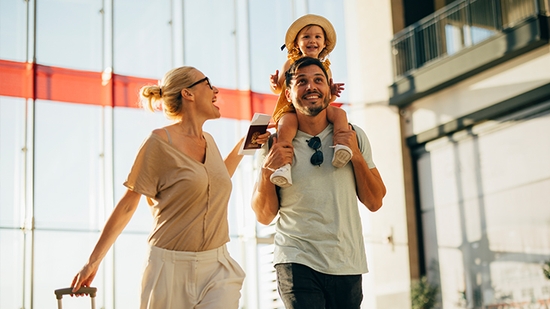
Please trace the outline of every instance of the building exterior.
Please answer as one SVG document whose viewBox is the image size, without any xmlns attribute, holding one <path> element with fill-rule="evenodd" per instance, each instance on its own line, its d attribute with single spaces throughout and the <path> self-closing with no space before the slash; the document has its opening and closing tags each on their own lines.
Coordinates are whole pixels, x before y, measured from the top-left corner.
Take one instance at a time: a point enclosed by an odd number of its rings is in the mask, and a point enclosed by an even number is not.
<svg viewBox="0 0 550 309">
<path fill-rule="evenodd" d="M 410 244 L 411 266 L 419 268 L 411 272 L 427 276 L 429 282 L 439 287 L 439 302 L 443 308 L 546 308 L 550 302 L 550 282 L 543 276 L 542 263 L 550 259 L 550 202 L 546 193 L 550 186 L 550 167 L 546 159 L 550 153 L 550 82 L 549 1 L 503 1 L 497 0 L 453 1 L 404 1 L 394 6 L 394 25 L 398 24 L 392 42 L 394 78 L 390 88 L 390 105 L 399 107 L 404 145 L 404 158 L 411 178 L 406 190 L 412 201 L 407 204 L 409 222 L 414 221 L 416 226 L 409 225 L 409 240 L 416 234 L 416 247 Z"/>
<path fill-rule="evenodd" d="M 339 41 L 330 57 L 335 82 L 345 82 L 345 90 L 340 100 L 351 121 L 366 130 L 373 148 L 374 160 L 389 190 L 382 209 L 375 213 L 361 211 L 369 271 L 364 277 L 364 308 L 391 309 L 411 308 L 411 287 L 424 275 L 439 291 L 437 298 L 439 308 L 537 308 L 550 305 L 550 282 L 542 277 L 541 262 L 550 259 L 550 201 L 545 194 L 550 188 L 550 87 L 549 0 L 403 0 L 381 1 L 345 0 L 200 0 L 38 0 L 18 1 L 0 0 L 0 308 L 39 308 L 56 306 L 52 290 L 67 286 L 90 254 L 105 220 L 124 190 L 122 185 L 139 146 L 151 130 L 168 122 L 163 116 L 137 109 L 137 88 L 157 81 L 169 69 L 186 64 L 199 68 L 220 88 L 219 102 L 223 119 L 207 122 L 205 129 L 214 135 L 223 156 L 246 131 L 254 112 L 271 113 L 275 98 L 269 91 L 268 77 L 285 62 L 285 53 L 280 50 L 287 27 L 298 17 L 310 12 L 328 17 L 336 29 Z M 233 179 L 234 189 L 230 203 L 230 250 L 247 273 L 241 301 L 241 308 L 283 308 L 277 294 L 271 258 L 273 227 L 257 224 L 249 204 L 255 176 L 254 156 L 246 156 Z M 137 308 L 142 265 L 151 219 L 144 202 L 105 260 L 94 282 L 99 289 L 97 304 L 104 308 Z M 68 306 L 83 299 L 64 299 Z"/>
</svg>

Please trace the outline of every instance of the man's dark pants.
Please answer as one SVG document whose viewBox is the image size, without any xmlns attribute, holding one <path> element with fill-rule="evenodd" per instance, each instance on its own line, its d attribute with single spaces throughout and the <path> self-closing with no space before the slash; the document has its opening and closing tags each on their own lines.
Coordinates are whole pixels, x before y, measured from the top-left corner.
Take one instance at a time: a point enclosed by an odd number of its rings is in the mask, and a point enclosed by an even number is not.
<svg viewBox="0 0 550 309">
<path fill-rule="evenodd" d="M 279 294 L 284 304 L 287 309 L 352 309 L 359 308 L 363 297 L 362 290 L 362 275 L 330 275 L 321 273 L 301 264 L 291 263 L 282 263 L 275 265 L 277 274 L 278 288 Z"/>
</svg>

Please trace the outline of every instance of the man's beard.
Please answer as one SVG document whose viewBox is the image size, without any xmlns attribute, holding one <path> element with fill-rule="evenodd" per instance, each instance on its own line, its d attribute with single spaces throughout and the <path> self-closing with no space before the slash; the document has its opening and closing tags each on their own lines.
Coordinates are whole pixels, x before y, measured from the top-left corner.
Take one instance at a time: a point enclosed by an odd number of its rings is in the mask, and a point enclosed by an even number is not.
<svg viewBox="0 0 550 309">
<path fill-rule="evenodd" d="M 328 107 L 329 103 L 329 99 L 325 96 L 321 99 L 323 99 L 323 104 L 320 106 L 305 106 L 301 104 L 293 104 L 296 110 L 297 109 L 298 110 L 303 114 L 307 116 L 316 116 L 321 112 Z"/>
</svg>

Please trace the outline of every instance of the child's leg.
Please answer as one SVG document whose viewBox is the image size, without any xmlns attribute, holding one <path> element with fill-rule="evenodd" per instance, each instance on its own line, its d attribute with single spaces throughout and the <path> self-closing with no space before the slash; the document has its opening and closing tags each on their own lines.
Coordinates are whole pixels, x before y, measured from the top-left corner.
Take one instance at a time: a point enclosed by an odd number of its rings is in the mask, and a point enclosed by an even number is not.
<svg viewBox="0 0 550 309">
<path fill-rule="evenodd" d="M 341 108 L 329 105 L 327 109 L 327 120 L 333 124 L 335 133 L 342 131 L 345 131 L 349 129 L 349 125 L 346 112 L 342 109 Z"/>
<path fill-rule="evenodd" d="M 295 136 L 297 132 L 298 128 L 298 122 L 296 114 L 292 112 L 286 112 L 279 120 L 277 126 L 277 138 L 279 142 L 283 141 L 291 143 Z M 272 183 L 281 187 L 287 187 L 292 185 L 291 170 L 291 164 L 287 164 L 279 168 L 271 175 L 270 179 Z"/>
<path fill-rule="evenodd" d="M 298 122 L 296 114 L 292 112 L 288 112 L 283 115 L 280 119 L 278 123 L 277 130 L 277 137 L 278 141 L 283 141 L 291 143 L 295 136 L 297 132 L 298 128 Z"/>
<path fill-rule="evenodd" d="M 327 117 L 328 121 L 332 123 L 334 127 L 334 133 L 339 133 L 337 132 L 348 130 L 349 126 L 347 117 L 346 113 L 343 109 L 332 106 L 327 107 Z M 337 167 L 337 168 L 345 166 L 349 161 L 353 155 L 351 150 L 348 146 L 336 144 L 334 147 L 334 154 L 332 162 L 333 166 Z"/>
</svg>

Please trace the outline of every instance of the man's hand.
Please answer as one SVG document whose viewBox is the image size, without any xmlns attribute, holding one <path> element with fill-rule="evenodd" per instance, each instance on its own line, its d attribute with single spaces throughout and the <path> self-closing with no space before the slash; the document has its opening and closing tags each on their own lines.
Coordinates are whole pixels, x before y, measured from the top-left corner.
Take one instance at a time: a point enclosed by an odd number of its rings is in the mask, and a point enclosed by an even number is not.
<svg viewBox="0 0 550 309">
<path fill-rule="evenodd" d="M 273 137 L 273 143 L 271 148 L 268 154 L 263 163 L 262 167 L 268 170 L 273 171 L 281 167 L 286 164 L 292 164 L 293 156 L 293 147 L 291 143 L 287 142 L 278 142 L 276 137 Z"/>
<path fill-rule="evenodd" d="M 292 162 L 293 154 L 293 148 L 291 143 L 287 142 L 278 142 L 276 137 L 273 137 L 273 143 L 270 150 L 263 163 L 261 175 L 254 186 L 251 206 L 256 215 L 258 222 L 265 225 L 269 225 L 277 215 L 279 210 L 279 202 L 276 190 L 276 186 L 270 181 L 270 177 L 276 169 Z"/>
<path fill-rule="evenodd" d="M 359 148 L 357 140 L 356 133 L 351 127 L 349 124 L 348 129 L 349 130 L 334 132 L 334 134 L 333 141 L 334 145 L 344 145 L 349 147 L 354 155 L 357 154 L 361 155 L 361 152 Z"/>
</svg>

